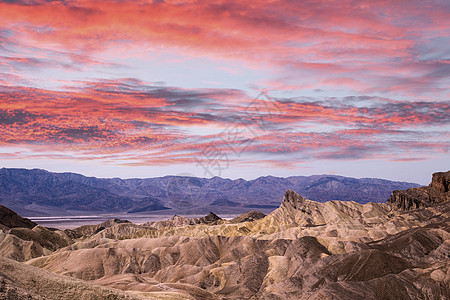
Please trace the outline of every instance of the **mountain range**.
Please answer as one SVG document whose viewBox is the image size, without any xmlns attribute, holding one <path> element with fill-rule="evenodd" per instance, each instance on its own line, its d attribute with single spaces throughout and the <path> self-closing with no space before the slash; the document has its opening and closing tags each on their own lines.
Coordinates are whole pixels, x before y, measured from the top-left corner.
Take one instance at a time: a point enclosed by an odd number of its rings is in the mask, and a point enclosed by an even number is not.
<svg viewBox="0 0 450 300">
<path fill-rule="evenodd" d="M 17 169 L 1 168 L 0 173 L 0 204 L 8 207 L 23 215 L 32 216 L 83 214 L 92 214 L 102 212 L 150 213 L 179 214 L 204 214 L 210 211 L 229 214 L 238 214 L 254 209 L 267 213 L 277 208 L 280 204 L 279 195 L 290 189 L 313 201 L 324 202 L 332 200 L 355 201 L 359 203 L 376 202 L 385 202 L 393 190 L 401 190 L 419 186 L 418 184 L 369 178 L 358 179 L 334 175 L 294 176 L 285 178 L 266 176 L 251 180 L 238 179 L 234 180 L 216 177 L 208 178 L 173 176 L 139 179 L 102 178 L 88 177 L 73 173 L 54 173 L 39 169 Z"/>
</svg>

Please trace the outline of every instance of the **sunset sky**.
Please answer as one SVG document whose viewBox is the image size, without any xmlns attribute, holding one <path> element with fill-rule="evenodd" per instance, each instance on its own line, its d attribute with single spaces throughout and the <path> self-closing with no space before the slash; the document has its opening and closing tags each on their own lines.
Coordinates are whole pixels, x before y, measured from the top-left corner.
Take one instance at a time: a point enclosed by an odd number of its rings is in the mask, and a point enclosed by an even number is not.
<svg viewBox="0 0 450 300">
<path fill-rule="evenodd" d="M 355 177 L 375 177 L 428 184 L 432 172 L 450 170 L 450 0 L 295 1 L 291 0 L 255 1 L 135 1 L 127 0 L 107 1 L 77 0 L 71 1 L 11 0 L 0 3 L 0 167 L 42 168 L 52 171 L 69 171 L 97 177 L 149 177 L 183 174 L 203 177 L 254 178 L 267 175 L 282 176 L 321 174 L 336 174 Z"/>
</svg>

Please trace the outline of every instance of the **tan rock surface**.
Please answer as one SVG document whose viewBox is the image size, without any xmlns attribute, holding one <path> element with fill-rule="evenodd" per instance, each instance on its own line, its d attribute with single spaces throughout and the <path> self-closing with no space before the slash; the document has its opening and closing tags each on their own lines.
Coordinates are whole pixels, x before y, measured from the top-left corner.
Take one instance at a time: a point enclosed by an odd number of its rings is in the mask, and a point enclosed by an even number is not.
<svg viewBox="0 0 450 300">
<path fill-rule="evenodd" d="M 333 201 L 318 203 L 304 198 L 289 189 L 285 194 L 281 206 L 265 217 L 237 223 L 218 219 L 212 215 L 202 218 L 175 217 L 169 220 L 140 225 L 115 221 L 74 230 L 81 238 L 70 240 L 64 232 L 53 232 L 37 227 L 33 229 L 16 229 L 0 236 L 0 252 L 22 254 L 24 259 L 32 258 L 23 267 L 36 267 L 110 288 L 115 288 L 152 299 L 394 299 L 450 299 L 450 201 L 440 201 L 412 210 L 397 209 L 396 205 Z M 438 175 L 429 186 L 437 193 L 447 193 L 448 184 Z M 44 248 L 35 254 L 30 242 Z"/>
<path fill-rule="evenodd" d="M 236 224 L 206 225 L 190 225 L 155 231 L 160 237 L 117 240 L 101 238 L 95 235 L 89 240 L 75 243 L 48 256 L 34 259 L 28 263 L 45 269 L 112 287 L 139 292 L 157 297 L 167 290 L 171 290 L 174 297 L 189 295 L 195 299 L 346 299 L 364 297 L 371 299 L 407 299 L 411 298 L 446 299 L 450 286 L 449 265 L 450 241 L 449 204 L 445 203 L 438 207 L 424 209 L 412 212 L 397 213 L 384 204 L 370 204 L 362 205 L 352 202 L 336 202 L 318 203 L 304 199 L 291 191 L 287 191 L 282 206 L 261 220 Z M 382 288 L 393 289 L 390 295 L 381 292 Z M 262 228 L 271 233 L 261 235 Z M 214 234 L 224 232 L 227 236 Z"/>
<path fill-rule="evenodd" d="M 140 297 L 103 287 L 87 282 L 60 275 L 44 270 L 20 263 L 0 256 L 0 299 L 15 300 L 30 299 L 34 300 L 41 299 L 49 300 L 74 299 L 92 300 L 101 299 L 115 300 L 124 299 L 134 300 L 135 299 L 145 299 Z"/>
<path fill-rule="evenodd" d="M 0 254 L 1 256 L 19 261 L 24 261 L 33 258 L 45 255 L 48 255 L 59 248 L 64 247 L 72 243 L 71 238 L 65 234 L 65 232 L 58 230 L 51 230 L 38 225 L 32 229 L 26 228 L 13 228 L 0 231 Z"/>
</svg>

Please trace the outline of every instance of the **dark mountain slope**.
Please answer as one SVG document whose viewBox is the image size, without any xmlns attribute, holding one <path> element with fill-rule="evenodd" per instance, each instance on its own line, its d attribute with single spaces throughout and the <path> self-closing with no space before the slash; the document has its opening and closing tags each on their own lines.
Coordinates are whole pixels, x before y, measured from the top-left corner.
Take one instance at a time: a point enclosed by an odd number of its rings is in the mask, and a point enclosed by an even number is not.
<svg viewBox="0 0 450 300">
<path fill-rule="evenodd" d="M 22 227 L 31 229 L 37 225 L 37 224 L 28 219 L 24 218 L 23 218 L 17 214 L 13 211 L 4 206 L 0 205 L 0 226 L 6 226 L 4 227 L 11 228 Z"/>
<path fill-rule="evenodd" d="M 264 212 L 269 212 L 280 204 L 279 195 L 289 188 L 312 200 L 323 202 L 331 200 L 352 200 L 360 203 L 373 202 L 385 202 L 392 190 L 409 188 L 419 186 L 412 183 L 399 182 L 377 179 L 357 179 L 331 175 L 309 176 L 297 176 L 285 178 L 267 176 L 248 181 L 241 179 L 233 180 L 216 177 L 208 179 L 204 178 L 172 176 L 142 179 L 121 179 L 117 178 L 103 179 L 70 173 L 54 173 L 38 169 L 10 169 L 2 168 L 0 172 L 0 204 L 11 208 L 23 215 L 29 215 L 34 211 L 45 211 L 51 214 L 63 214 L 67 211 L 100 212 L 124 212 L 145 213 L 171 209 L 168 213 L 206 213 L 212 210 L 218 212 L 235 213 L 239 214 L 246 211 L 250 208 L 265 209 Z"/>
<path fill-rule="evenodd" d="M 415 188 L 410 188 L 406 190 L 394 190 L 387 202 L 392 204 L 399 209 L 407 210 L 427 207 L 450 200 L 450 171 L 445 172 L 438 172 L 433 174 L 431 183 L 428 186 Z"/>
</svg>

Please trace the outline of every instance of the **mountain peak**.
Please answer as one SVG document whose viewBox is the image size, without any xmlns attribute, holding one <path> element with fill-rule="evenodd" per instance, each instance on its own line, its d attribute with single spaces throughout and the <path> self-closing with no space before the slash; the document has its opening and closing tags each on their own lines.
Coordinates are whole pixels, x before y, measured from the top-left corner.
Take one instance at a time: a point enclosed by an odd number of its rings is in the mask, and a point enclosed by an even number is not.
<svg viewBox="0 0 450 300">
<path fill-rule="evenodd" d="M 283 200 L 281 205 L 289 208 L 290 207 L 297 209 L 302 206 L 305 202 L 305 198 L 302 197 L 302 196 L 295 192 L 289 189 L 285 192 Z"/>
</svg>

